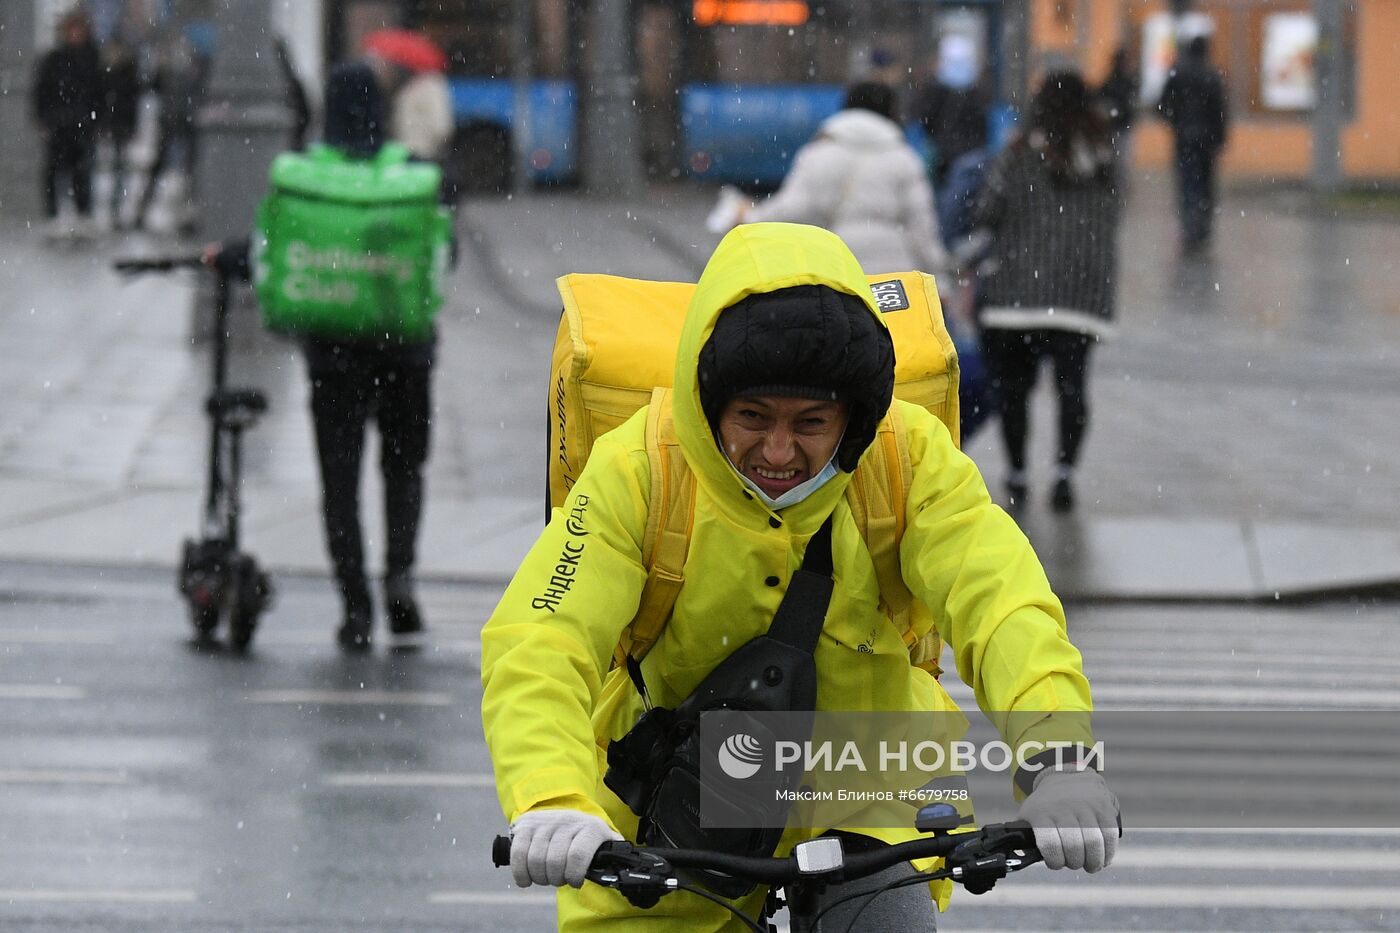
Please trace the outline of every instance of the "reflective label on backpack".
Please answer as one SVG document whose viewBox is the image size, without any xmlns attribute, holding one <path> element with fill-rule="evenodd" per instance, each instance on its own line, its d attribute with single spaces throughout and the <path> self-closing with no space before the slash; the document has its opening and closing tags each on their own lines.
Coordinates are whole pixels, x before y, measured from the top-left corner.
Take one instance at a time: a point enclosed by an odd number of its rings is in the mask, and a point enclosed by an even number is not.
<svg viewBox="0 0 1400 933">
<path fill-rule="evenodd" d="M 898 280 L 889 280 L 871 284 L 871 289 L 874 295 L 879 311 L 883 313 L 909 309 L 910 303 L 906 292 L 903 283 Z"/>
</svg>

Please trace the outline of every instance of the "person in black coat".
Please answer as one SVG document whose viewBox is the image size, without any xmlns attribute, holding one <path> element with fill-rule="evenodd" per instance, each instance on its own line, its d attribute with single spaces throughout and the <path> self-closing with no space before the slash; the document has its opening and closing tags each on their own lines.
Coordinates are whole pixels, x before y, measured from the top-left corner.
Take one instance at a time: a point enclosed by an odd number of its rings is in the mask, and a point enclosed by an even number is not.
<svg viewBox="0 0 1400 933">
<path fill-rule="evenodd" d="M 1209 42 L 1204 35 L 1192 38 L 1170 72 L 1157 106 L 1160 114 L 1173 128 L 1175 139 L 1175 161 L 1184 254 L 1197 253 L 1207 246 L 1211 236 L 1216 197 L 1215 165 L 1228 135 L 1229 113 L 1223 77 L 1209 62 Z"/>
<path fill-rule="evenodd" d="M 1028 501 L 1027 447 L 1029 432 L 1029 401 L 1043 360 L 1053 365 L 1059 412 L 1055 475 L 1049 504 L 1059 513 L 1074 507 L 1074 474 L 1090 422 L 1088 371 L 1093 347 L 1112 334 L 1116 306 L 1117 234 L 1122 212 L 1109 127 L 1078 72 L 1061 71 L 1048 74 L 1031 102 L 1025 123 L 990 167 L 973 206 L 974 238 L 991 244 L 979 276 L 978 322 L 1008 462 L 1006 499 L 1013 512 L 1023 511 Z"/>
<path fill-rule="evenodd" d="M 195 124 L 196 115 L 203 102 L 210 66 L 208 57 L 200 53 L 185 36 L 177 33 L 167 37 L 161 49 L 154 79 L 150 85 L 159 103 L 158 134 L 155 157 L 148 169 L 144 188 L 134 222 L 136 229 L 144 229 L 149 210 L 155 198 L 160 180 L 179 156 L 179 166 L 187 180 L 193 179 L 197 162 L 197 145 L 199 138 Z"/>
<path fill-rule="evenodd" d="M 360 516 L 361 472 L 368 424 L 373 420 L 379 433 L 385 521 L 383 600 L 392 642 L 397 647 L 410 647 L 420 640 L 426 628 L 417 598 L 414 571 L 425 489 L 424 474 L 430 451 L 432 410 L 431 383 L 436 357 L 436 330 L 423 340 L 392 337 L 369 339 L 304 336 L 301 341 L 311 387 L 310 404 L 322 485 L 322 513 L 328 553 L 343 608 L 342 621 L 335 638 L 346 652 L 362 652 L 371 648 L 373 609 Z M 337 65 L 326 79 L 322 141 L 355 159 L 372 159 L 388 140 L 386 100 L 370 68 L 360 62 Z M 251 274 L 248 239 L 206 245 L 205 261 L 245 281 Z M 449 195 L 445 183 L 438 199 L 445 205 Z"/>
<path fill-rule="evenodd" d="M 46 216 L 52 221 L 58 216 L 60 179 L 65 175 L 79 214 L 85 224 L 92 214 L 92 173 L 98 134 L 97 118 L 105 109 L 104 85 L 99 51 L 92 38 L 91 24 L 85 12 L 75 11 L 64 16 L 59 25 L 60 43 L 40 59 L 32 88 L 32 113 L 45 145 L 45 153 L 42 186 Z"/>
<path fill-rule="evenodd" d="M 127 166 L 127 151 L 137 129 L 140 99 L 143 91 L 139 65 L 131 47 L 119 37 L 113 37 L 104 48 L 104 68 L 105 106 L 100 113 L 100 126 L 110 145 L 112 154 L 112 189 L 110 199 L 110 212 L 113 229 L 122 228 L 121 209 L 126 192 Z"/>
<path fill-rule="evenodd" d="M 1140 87 L 1138 76 L 1132 71 L 1129 52 L 1125 47 L 1114 51 L 1109 72 L 1097 90 L 1097 97 L 1111 128 L 1115 152 L 1120 166 L 1128 165 L 1130 131 L 1134 120 Z"/>
<path fill-rule="evenodd" d="M 970 42 L 961 36 L 946 37 L 940 45 L 937 73 L 921 91 L 915 106 L 915 115 L 934 149 L 933 181 L 936 191 L 945 183 L 949 169 L 957 159 L 969 152 L 985 148 L 989 143 L 988 124 L 990 105 L 976 73 L 976 54 Z"/>
</svg>

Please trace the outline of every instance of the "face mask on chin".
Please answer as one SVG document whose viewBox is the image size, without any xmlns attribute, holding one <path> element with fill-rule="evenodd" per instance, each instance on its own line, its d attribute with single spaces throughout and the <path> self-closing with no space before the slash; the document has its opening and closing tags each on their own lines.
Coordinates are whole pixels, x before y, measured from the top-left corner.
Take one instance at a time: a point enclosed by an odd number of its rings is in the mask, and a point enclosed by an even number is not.
<svg viewBox="0 0 1400 933">
<path fill-rule="evenodd" d="M 721 446 L 721 451 L 746 487 L 758 497 L 759 501 L 776 511 L 803 501 L 837 475 L 838 469 L 835 463 L 835 451 L 822 470 L 807 480 L 776 498 L 771 497 L 737 468 Z"/>
</svg>

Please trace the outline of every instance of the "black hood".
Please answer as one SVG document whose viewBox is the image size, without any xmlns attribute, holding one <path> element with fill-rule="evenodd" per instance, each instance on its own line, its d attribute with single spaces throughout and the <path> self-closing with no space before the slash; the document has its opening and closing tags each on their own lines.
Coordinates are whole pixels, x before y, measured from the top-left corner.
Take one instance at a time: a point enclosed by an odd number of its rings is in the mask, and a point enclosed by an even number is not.
<svg viewBox="0 0 1400 933">
<path fill-rule="evenodd" d="M 837 467 L 852 473 L 891 403 L 894 381 L 894 351 L 891 337 L 862 300 L 824 285 L 802 285 L 748 296 L 720 312 L 712 332 L 699 355 L 697 369 L 701 406 L 713 431 L 728 400 L 739 393 L 840 400 L 849 406 L 849 423 L 837 453 Z"/>
</svg>

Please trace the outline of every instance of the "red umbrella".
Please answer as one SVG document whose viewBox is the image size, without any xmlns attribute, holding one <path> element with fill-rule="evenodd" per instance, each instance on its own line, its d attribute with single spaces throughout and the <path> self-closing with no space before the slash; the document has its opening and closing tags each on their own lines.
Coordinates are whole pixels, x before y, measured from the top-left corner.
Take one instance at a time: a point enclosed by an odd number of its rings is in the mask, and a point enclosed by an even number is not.
<svg viewBox="0 0 1400 933">
<path fill-rule="evenodd" d="M 418 32 L 401 29 L 380 29 L 367 34 L 362 43 L 362 50 L 413 71 L 445 71 L 448 63 L 447 55 L 429 38 Z"/>
</svg>

